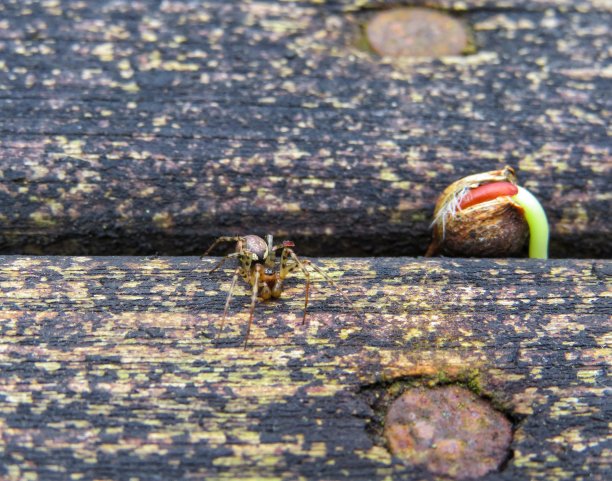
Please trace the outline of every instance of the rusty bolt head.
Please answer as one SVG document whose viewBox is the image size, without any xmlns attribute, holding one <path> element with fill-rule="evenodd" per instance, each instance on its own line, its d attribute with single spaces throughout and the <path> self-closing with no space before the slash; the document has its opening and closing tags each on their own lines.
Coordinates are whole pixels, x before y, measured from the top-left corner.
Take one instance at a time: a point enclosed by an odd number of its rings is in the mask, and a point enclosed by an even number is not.
<svg viewBox="0 0 612 481">
<path fill-rule="evenodd" d="M 384 433 L 392 454 L 410 463 L 423 465 L 431 472 L 459 479 L 475 478 L 497 469 L 507 457 L 512 435 L 511 424 L 505 416 L 492 408 L 490 404 L 466 389 L 456 386 L 449 386 L 441 388 L 429 389 L 419 388 L 408 390 L 393 402 L 386 416 Z"/>
<path fill-rule="evenodd" d="M 395 57 L 438 57 L 450 55 L 459 55 L 468 48 L 469 36 L 464 25 L 458 20 L 446 14 L 437 11 L 424 8 L 396 8 L 378 13 L 367 25 L 366 32 L 368 40 L 372 48 L 380 55 Z"/>
</svg>

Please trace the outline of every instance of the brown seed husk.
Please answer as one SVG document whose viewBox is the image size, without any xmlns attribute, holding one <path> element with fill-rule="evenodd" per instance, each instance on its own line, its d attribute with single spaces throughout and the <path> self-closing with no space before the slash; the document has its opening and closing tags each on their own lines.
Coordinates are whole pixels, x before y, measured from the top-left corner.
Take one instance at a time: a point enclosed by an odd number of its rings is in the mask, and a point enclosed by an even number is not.
<svg viewBox="0 0 612 481">
<path fill-rule="evenodd" d="M 447 221 L 443 238 L 442 225 L 437 225 L 434 229 L 434 242 L 437 246 L 434 252 L 428 255 L 442 255 L 460 257 L 500 257 L 515 256 L 521 253 L 529 234 L 529 228 L 524 216 L 523 208 L 507 197 L 499 197 L 491 201 L 475 205 L 459 212 L 453 217 Z"/>
<path fill-rule="evenodd" d="M 504 196 L 460 210 L 449 206 L 458 203 L 458 196 L 463 192 L 491 182 L 507 181 L 516 184 L 516 177 L 512 168 L 506 166 L 504 169 L 477 174 L 460 179 L 446 188 L 437 201 L 434 214 L 433 239 L 425 255 L 430 256 L 442 255 L 458 257 L 501 257 L 516 256 L 522 253 L 529 234 L 529 227 L 525 218 L 523 208 L 509 196 Z"/>
</svg>

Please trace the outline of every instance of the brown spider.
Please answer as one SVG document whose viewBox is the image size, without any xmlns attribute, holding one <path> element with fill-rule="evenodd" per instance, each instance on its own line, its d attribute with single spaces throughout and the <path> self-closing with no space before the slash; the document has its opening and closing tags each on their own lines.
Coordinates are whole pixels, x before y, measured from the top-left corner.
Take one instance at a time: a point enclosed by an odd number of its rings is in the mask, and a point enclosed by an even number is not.
<svg viewBox="0 0 612 481">
<path fill-rule="evenodd" d="M 217 342 L 224 326 L 227 313 L 238 276 L 242 277 L 252 288 L 252 293 L 249 320 L 244 343 L 246 349 L 253 318 L 255 305 L 257 297 L 264 301 L 273 298 L 279 298 L 283 290 L 283 281 L 292 271 L 299 267 L 306 278 L 305 293 L 305 303 L 302 324 L 305 323 L 309 296 L 310 282 L 310 274 L 305 266 L 309 266 L 324 277 L 350 305 L 350 301 L 327 274 L 309 260 L 300 260 L 293 250 L 294 245 L 293 241 L 284 241 L 278 245 L 273 245 L 273 236 L 268 234 L 265 241 L 260 237 L 255 235 L 219 237 L 201 257 L 207 256 L 218 244 L 225 242 L 236 242 L 236 252 L 227 255 L 209 272 L 212 273 L 223 265 L 228 258 L 237 258 L 239 263 L 235 271 L 230 287 L 225 306 L 220 328 L 217 333 L 215 342 Z M 275 271 L 276 255 L 280 250 L 280 270 Z"/>
</svg>

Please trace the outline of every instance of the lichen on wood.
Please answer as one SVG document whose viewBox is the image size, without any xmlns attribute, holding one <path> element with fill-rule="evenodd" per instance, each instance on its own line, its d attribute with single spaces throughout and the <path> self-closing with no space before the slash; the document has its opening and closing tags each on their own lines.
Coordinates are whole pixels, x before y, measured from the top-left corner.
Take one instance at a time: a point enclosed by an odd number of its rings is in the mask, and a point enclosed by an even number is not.
<svg viewBox="0 0 612 481">
<path fill-rule="evenodd" d="M 298 274 L 288 279 L 286 291 L 280 301 L 257 304 L 249 349 L 242 348 L 250 295 L 242 284 L 232 304 L 228 326 L 216 346 L 213 341 L 223 309 L 232 269 L 208 275 L 216 259 L 172 258 L 0 257 L 0 477 L 9 481 L 28 479 L 262 479 L 422 479 L 428 476 L 422 467 L 406 465 L 393 459 L 373 429 L 382 414 L 377 398 L 398 396 L 404 388 L 460 384 L 487 400 L 514 420 L 513 456 L 495 479 L 605 479 L 609 464 L 606 376 L 610 361 L 611 261 L 406 259 L 315 259 L 348 295 L 360 314 L 354 314 L 316 274 L 307 325 L 301 325 L 303 281 Z"/>
<path fill-rule="evenodd" d="M 607 47 L 612 19 L 608 1 L 444 0 L 438 5 L 468 24 L 474 33 L 475 54 L 435 60 L 399 61 L 381 58 L 357 46 L 362 25 L 379 9 L 398 2 L 222 2 L 214 0 L 191 2 L 58 0 L 51 2 L 2 1 L 0 8 L 0 251 L 7 253 L 110 254 L 197 254 L 217 235 L 263 233 L 291 236 L 308 254 L 423 255 L 430 240 L 429 225 L 435 199 L 446 185 L 466 175 L 511 165 L 517 168 L 520 182 L 542 200 L 552 225 L 551 256 L 610 257 L 610 169 Z"/>
</svg>

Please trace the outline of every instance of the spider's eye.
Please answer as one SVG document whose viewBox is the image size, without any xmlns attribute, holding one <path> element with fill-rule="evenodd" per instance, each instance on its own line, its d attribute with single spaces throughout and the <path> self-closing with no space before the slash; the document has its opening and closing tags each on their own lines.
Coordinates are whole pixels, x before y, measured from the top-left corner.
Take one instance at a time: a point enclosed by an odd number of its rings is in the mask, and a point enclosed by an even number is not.
<svg viewBox="0 0 612 481">
<path fill-rule="evenodd" d="M 267 268 L 269 269 L 265 269 L 265 271 L 264 271 L 266 275 L 272 275 L 273 273 L 273 269 Z"/>
</svg>

